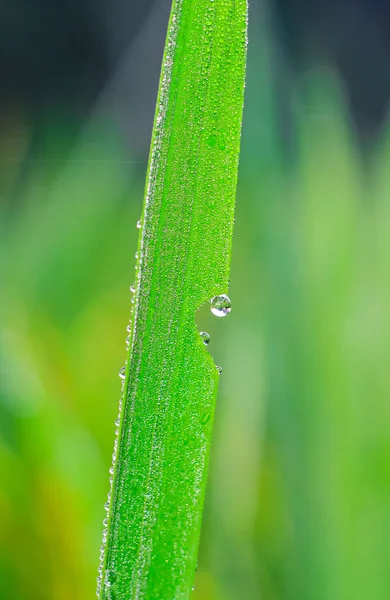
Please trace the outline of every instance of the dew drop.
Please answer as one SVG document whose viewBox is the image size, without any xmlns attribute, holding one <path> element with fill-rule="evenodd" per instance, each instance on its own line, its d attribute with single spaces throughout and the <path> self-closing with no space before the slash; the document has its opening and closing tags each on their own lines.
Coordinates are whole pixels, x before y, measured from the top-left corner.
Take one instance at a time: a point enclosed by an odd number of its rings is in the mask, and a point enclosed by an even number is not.
<svg viewBox="0 0 390 600">
<path fill-rule="evenodd" d="M 117 578 L 115 571 L 111 570 L 107 570 L 105 575 L 106 585 L 110 586 L 114 584 L 116 582 Z"/>
<path fill-rule="evenodd" d="M 217 371 L 219 375 L 221 375 L 223 371 L 222 367 L 218 366 L 216 367 L 217 369 Z"/>
<path fill-rule="evenodd" d="M 136 226 L 137 229 L 141 229 L 141 222 L 142 221 L 138 220 Z"/>
<path fill-rule="evenodd" d="M 210 335 L 206 332 L 200 332 L 200 336 L 202 340 L 205 345 L 208 345 L 210 341 Z"/>
<path fill-rule="evenodd" d="M 215 316 L 220 317 L 224 317 L 228 315 L 231 311 L 231 302 L 228 296 L 224 294 L 212 298 L 211 303 L 211 311 Z"/>
<path fill-rule="evenodd" d="M 132 284 L 130 287 L 130 291 L 131 293 L 135 293 L 135 284 Z"/>
<path fill-rule="evenodd" d="M 125 379 L 126 375 L 126 367 L 122 367 L 119 372 L 119 377 L 123 380 Z"/>
</svg>

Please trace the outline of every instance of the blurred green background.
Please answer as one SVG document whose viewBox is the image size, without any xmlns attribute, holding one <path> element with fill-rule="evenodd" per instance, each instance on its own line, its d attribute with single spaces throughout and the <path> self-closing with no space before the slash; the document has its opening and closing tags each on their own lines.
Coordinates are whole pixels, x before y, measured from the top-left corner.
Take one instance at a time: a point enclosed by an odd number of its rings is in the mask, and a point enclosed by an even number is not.
<svg viewBox="0 0 390 600">
<path fill-rule="evenodd" d="M 367 64 L 354 55 L 350 31 L 351 68 L 344 71 L 332 53 L 317 52 L 314 24 L 297 12 L 298 29 L 284 29 L 283 20 L 298 2 L 251 4 L 249 62 L 231 282 L 232 314 L 222 322 L 201 311 L 198 325 L 211 333 L 210 352 L 223 367 L 194 600 L 385 600 L 390 598 L 390 223 L 390 129 L 379 101 L 390 81 L 377 66 L 377 102 L 365 101 Z M 137 235 L 136 223 L 141 211 L 148 143 L 169 2 L 157 3 L 146 13 L 128 20 L 132 35 L 126 52 L 113 48 L 121 58 L 103 86 L 98 78 L 81 88 L 87 74 L 95 73 L 87 60 L 74 81 L 53 59 L 53 70 L 62 72 L 55 101 L 41 82 L 42 102 L 36 103 L 17 86 L 1 104 L 0 135 L 0 598 L 6 600 L 80 600 L 93 599 L 120 387 L 117 372 L 123 363 Z M 379 33 L 374 60 L 381 54 Z M 28 5 L 18 2 L 19 18 Z M 347 74 L 356 69 L 352 87 Z M 301 54 L 293 40 L 302 39 Z"/>
</svg>

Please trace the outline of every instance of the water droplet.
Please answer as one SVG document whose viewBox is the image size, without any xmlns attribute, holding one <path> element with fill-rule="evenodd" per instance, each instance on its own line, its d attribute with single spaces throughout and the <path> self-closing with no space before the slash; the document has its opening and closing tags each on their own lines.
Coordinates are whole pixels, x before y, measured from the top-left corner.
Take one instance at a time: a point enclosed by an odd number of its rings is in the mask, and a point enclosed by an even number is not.
<svg viewBox="0 0 390 600">
<path fill-rule="evenodd" d="M 137 229 L 141 229 L 141 222 L 142 221 L 138 220 L 136 226 Z"/>
<path fill-rule="evenodd" d="M 117 578 L 115 571 L 111 570 L 107 570 L 105 576 L 106 585 L 110 586 L 114 584 L 116 582 Z"/>
<path fill-rule="evenodd" d="M 231 311 L 231 302 L 228 296 L 224 294 L 212 298 L 211 303 L 211 311 L 215 316 L 220 317 L 224 317 L 228 315 Z"/>
<path fill-rule="evenodd" d="M 125 379 L 126 375 L 126 367 L 122 367 L 119 372 L 119 377 L 123 380 Z"/>
<path fill-rule="evenodd" d="M 135 293 L 135 288 L 136 290 L 135 284 L 135 283 L 130 286 L 130 291 L 131 293 Z"/>
<path fill-rule="evenodd" d="M 223 371 L 222 367 L 218 366 L 216 367 L 219 375 L 221 375 Z"/>
<path fill-rule="evenodd" d="M 206 332 L 200 332 L 200 336 L 202 340 L 205 345 L 208 345 L 210 341 L 210 335 Z"/>
</svg>

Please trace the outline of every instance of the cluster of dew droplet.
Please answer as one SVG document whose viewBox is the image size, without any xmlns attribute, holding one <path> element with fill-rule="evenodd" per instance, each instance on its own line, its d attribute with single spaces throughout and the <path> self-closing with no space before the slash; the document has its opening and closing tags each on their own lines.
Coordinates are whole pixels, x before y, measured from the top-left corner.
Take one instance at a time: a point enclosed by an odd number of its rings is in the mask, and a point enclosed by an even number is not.
<svg viewBox="0 0 390 600">
<path fill-rule="evenodd" d="M 114 477 L 117 460 L 119 441 L 120 427 L 127 373 L 127 367 L 128 361 L 126 360 L 124 366 L 120 369 L 118 374 L 121 381 L 121 394 L 119 400 L 119 412 L 115 424 L 115 431 L 114 450 L 112 456 L 112 462 L 109 471 L 109 489 L 107 501 L 104 506 L 106 513 L 103 523 L 102 544 L 100 550 L 100 562 L 98 570 L 97 587 L 97 596 L 100 597 L 103 585 L 107 593 L 107 598 L 112 598 L 113 596 L 108 589 L 113 585 L 114 581 L 113 571 L 106 571 L 104 576 L 104 571 L 107 541 L 108 537 L 109 514 L 113 493 Z M 135 299 L 136 285 L 134 284 L 129 288 L 132 295 L 131 300 L 131 305 L 130 320 L 127 326 L 126 351 L 130 349 L 131 336 L 134 320 Z"/>
<path fill-rule="evenodd" d="M 210 300 L 210 309 L 212 314 L 220 318 L 226 317 L 231 311 L 232 305 L 229 297 L 225 293 L 220 295 L 216 296 Z M 207 346 L 209 345 L 211 337 L 207 332 L 203 331 L 199 333 L 204 344 Z M 216 366 L 218 374 L 222 375 L 222 367 Z"/>
<path fill-rule="evenodd" d="M 119 401 L 119 413 L 115 423 L 115 431 L 114 450 L 112 456 L 112 463 L 109 472 L 109 490 L 107 500 L 104 506 L 106 515 L 103 521 L 103 525 L 102 542 L 100 550 L 100 563 L 98 568 L 97 587 L 97 595 L 99 598 L 103 584 L 106 589 L 111 585 L 107 578 L 107 571 L 103 582 L 103 576 L 107 542 L 108 536 L 109 514 L 113 494 L 113 490 L 115 469 L 117 461 L 119 440 L 119 432 L 123 403 L 122 399 L 124 394 L 126 373 L 126 365 L 120 369 L 119 374 L 121 381 L 121 395 Z M 106 597 L 110 598 L 113 596 L 109 595 Z"/>
<path fill-rule="evenodd" d="M 149 205 L 153 197 L 156 181 L 156 167 L 161 153 L 162 137 L 167 108 L 173 63 L 173 59 L 179 27 L 179 19 L 182 7 L 182 0 L 178 0 L 175 11 L 172 15 L 166 52 L 163 69 L 163 76 L 155 127 L 154 143 L 151 153 L 150 167 L 145 202 L 145 220 L 149 210 Z M 127 371 L 127 361 L 118 374 L 123 382 L 119 404 L 119 414 L 116 421 L 115 438 L 112 465 L 110 469 L 110 488 L 105 506 L 106 516 L 103 522 L 102 544 L 100 551 L 100 562 L 98 570 L 97 587 L 97 596 L 100 598 L 103 584 L 109 598 L 109 589 L 113 583 L 113 578 L 107 575 L 114 572 L 107 571 L 103 579 L 104 574 L 110 510 L 113 494 L 114 476 L 117 459 L 119 432 Z M 131 335 L 135 333 L 136 324 L 134 317 L 136 301 L 136 283 L 129 288 L 132 294 L 130 322 L 127 328 L 126 349 L 130 350 Z M 136 270 L 137 280 L 139 284 L 142 264 L 138 264 L 138 251 L 135 257 L 137 261 Z M 141 262 L 144 255 L 144 231 L 141 240 Z M 142 230 L 142 222 L 138 221 L 136 227 Z"/>
</svg>

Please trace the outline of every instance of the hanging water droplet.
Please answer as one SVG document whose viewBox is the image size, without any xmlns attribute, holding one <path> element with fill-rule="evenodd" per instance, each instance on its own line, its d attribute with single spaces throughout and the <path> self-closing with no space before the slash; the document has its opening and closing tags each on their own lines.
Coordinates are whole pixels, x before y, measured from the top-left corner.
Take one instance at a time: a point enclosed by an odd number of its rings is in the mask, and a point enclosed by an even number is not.
<svg viewBox="0 0 390 600">
<path fill-rule="evenodd" d="M 122 367 L 119 372 L 119 377 L 123 380 L 125 379 L 126 375 L 126 367 Z"/>
<path fill-rule="evenodd" d="M 207 345 L 209 344 L 210 340 L 211 339 L 209 334 L 206 332 L 200 332 L 200 336 L 204 344 Z"/>
<path fill-rule="evenodd" d="M 230 299 L 227 295 L 223 294 L 213 298 L 211 301 L 211 311 L 215 316 L 220 317 L 224 317 L 228 315 L 231 311 L 231 303 Z"/>
<path fill-rule="evenodd" d="M 135 293 L 136 286 L 135 288 L 135 283 L 133 283 L 130 287 L 130 291 L 131 293 Z"/>
<path fill-rule="evenodd" d="M 142 221 L 138 220 L 136 226 L 137 229 L 141 229 L 141 222 Z"/>
<path fill-rule="evenodd" d="M 216 367 L 217 369 L 217 371 L 219 375 L 221 375 L 223 371 L 222 367 L 218 366 Z"/>
</svg>

